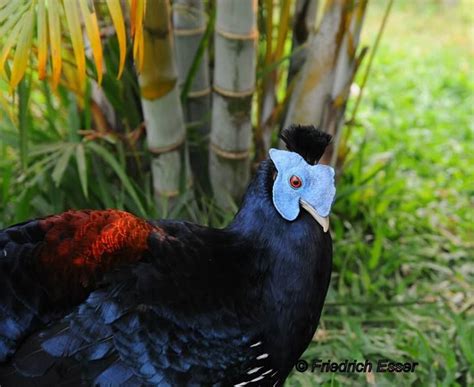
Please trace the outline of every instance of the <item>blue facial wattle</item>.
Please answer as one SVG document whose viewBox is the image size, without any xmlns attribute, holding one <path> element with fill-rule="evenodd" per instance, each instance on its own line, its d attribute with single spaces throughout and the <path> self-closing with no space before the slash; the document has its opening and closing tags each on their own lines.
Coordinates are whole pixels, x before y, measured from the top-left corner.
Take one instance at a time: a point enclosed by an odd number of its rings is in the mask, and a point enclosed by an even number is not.
<svg viewBox="0 0 474 387">
<path fill-rule="evenodd" d="M 276 209 L 284 219 L 291 221 L 297 218 L 300 210 L 300 198 L 312 206 L 321 217 L 325 217 L 329 215 L 336 192 L 334 178 L 335 173 L 332 167 L 325 165 L 310 165 L 298 154 L 293 152 L 274 149 L 270 149 L 269 154 L 278 172 L 276 179 L 273 186 L 273 202 Z M 292 184 L 294 180 L 300 185 Z"/>
</svg>

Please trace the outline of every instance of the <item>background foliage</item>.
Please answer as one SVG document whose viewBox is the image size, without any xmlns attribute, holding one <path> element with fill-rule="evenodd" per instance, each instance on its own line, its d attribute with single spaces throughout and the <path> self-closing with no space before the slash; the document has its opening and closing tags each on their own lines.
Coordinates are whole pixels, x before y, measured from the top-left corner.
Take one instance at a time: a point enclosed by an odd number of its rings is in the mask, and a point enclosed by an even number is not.
<svg viewBox="0 0 474 387">
<path fill-rule="evenodd" d="M 468 385 L 473 383 L 474 364 L 473 273 L 473 180 L 474 83 L 473 76 L 474 47 L 472 1 L 467 0 L 452 8 L 439 1 L 395 1 L 385 36 L 379 48 L 352 135 L 344 173 L 338 184 L 338 195 L 332 218 L 332 230 L 335 242 L 335 269 L 328 299 L 316 341 L 305 353 L 305 358 L 339 361 L 353 359 L 416 361 L 420 363 L 416 372 L 409 374 L 346 374 L 294 373 L 287 385 L 305 386 L 323 383 L 329 385 L 357 384 L 398 385 Z M 90 101 L 92 86 L 88 86 L 83 100 L 76 99 L 71 91 L 60 84 L 56 94 L 32 72 L 22 81 L 12 103 L 5 82 L 0 84 L 0 227 L 34 217 L 75 208 L 124 208 L 145 217 L 183 217 L 202 223 L 221 226 L 233 216 L 213 206 L 204 196 L 197 202 L 184 195 L 172 212 L 156 212 L 151 186 L 147 155 L 142 145 L 141 113 L 134 100 L 139 94 L 132 63 L 126 63 L 122 82 L 115 79 L 118 69 L 118 42 L 112 38 L 104 46 L 105 66 L 111 70 L 104 75 L 103 87 L 122 123 L 119 131 L 103 130 L 84 132 L 97 110 Z M 374 1 L 369 7 L 363 38 L 365 44 L 373 44 L 386 2 Z M 88 72 L 95 72 L 93 63 L 87 62 Z"/>
<path fill-rule="evenodd" d="M 395 2 L 382 43 L 377 53 L 352 139 L 350 160 L 338 188 L 338 198 L 332 223 L 335 238 L 336 270 L 323 317 L 323 325 L 317 336 L 317 343 L 307 350 L 305 358 L 341 361 L 348 359 L 390 359 L 394 361 L 416 361 L 420 363 L 416 372 L 407 374 L 295 374 L 289 385 L 306 386 L 324 382 L 328 385 L 414 385 L 467 386 L 473 383 L 474 362 L 473 275 L 473 187 L 474 81 L 473 77 L 474 45 L 472 2 L 466 1 L 454 7 L 444 6 L 441 1 Z M 372 41 L 382 10 L 379 2 L 369 7 L 363 39 L 366 43 Z"/>
</svg>

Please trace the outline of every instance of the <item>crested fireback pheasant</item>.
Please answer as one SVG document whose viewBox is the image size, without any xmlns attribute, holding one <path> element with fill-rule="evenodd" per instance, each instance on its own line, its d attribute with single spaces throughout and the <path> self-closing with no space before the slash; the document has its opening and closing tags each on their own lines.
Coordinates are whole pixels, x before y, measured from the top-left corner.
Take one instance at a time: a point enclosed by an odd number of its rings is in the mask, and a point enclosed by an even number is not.
<svg viewBox="0 0 474 387">
<path fill-rule="evenodd" d="M 313 336 L 319 321 L 331 275 L 332 243 L 328 228 L 328 216 L 335 194 L 333 169 L 317 163 L 331 137 L 311 126 L 293 126 L 281 133 L 289 151 L 271 149 L 269 158 L 261 163 L 233 221 L 225 229 L 214 229 L 182 221 L 146 221 L 119 210 L 89 211 L 71 211 L 18 224 L 0 231 L 0 386 L 12 386 L 134 385 L 181 386 L 281 386 Z"/>
</svg>

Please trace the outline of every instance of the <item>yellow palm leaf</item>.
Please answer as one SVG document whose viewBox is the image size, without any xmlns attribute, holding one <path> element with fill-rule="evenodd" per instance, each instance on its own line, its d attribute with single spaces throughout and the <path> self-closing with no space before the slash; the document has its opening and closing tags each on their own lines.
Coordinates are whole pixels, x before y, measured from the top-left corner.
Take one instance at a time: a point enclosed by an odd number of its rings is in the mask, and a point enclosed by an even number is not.
<svg viewBox="0 0 474 387">
<path fill-rule="evenodd" d="M 45 1 L 39 1 L 38 5 L 37 22 L 38 60 L 38 65 L 39 79 L 44 79 L 46 76 L 46 71 L 47 55 L 48 51 L 47 44 L 48 33 L 47 26 Z"/>
<path fill-rule="evenodd" d="M 81 85 L 84 83 L 86 70 L 85 67 L 85 59 L 84 48 L 81 25 L 80 24 L 80 15 L 76 0 L 64 0 L 66 19 L 69 27 L 70 35 L 77 67 L 79 81 Z"/>
<path fill-rule="evenodd" d="M 131 37 L 134 38 L 135 36 L 136 26 L 137 10 L 138 0 L 129 0 L 130 12 L 130 21 Z"/>
<path fill-rule="evenodd" d="M 120 0 L 107 0 L 107 4 L 112 18 L 117 35 L 119 46 L 120 56 L 119 69 L 118 73 L 117 78 L 120 78 L 124 67 L 125 62 L 126 48 L 126 42 L 125 25 L 124 21 L 121 7 Z"/>
<path fill-rule="evenodd" d="M 50 79 L 53 88 L 57 88 L 63 69 L 63 57 L 73 55 L 77 68 L 77 77 L 83 84 L 86 74 L 85 47 L 82 20 L 83 21 L 97 71 L 99 84 L 102 79 L 103 58 L 102 45 L 97 16 L 93 0 L 0 0 L 0 35 L 2 42 L 0 49 L 0 75 L 5 77 L 5 64 L 7 60 L 11 61 L 12 75 L 9 85 L 17 85 L 25 73 L 33 44 L 37 45 L 38 75 L 41 80 L 47 76 L 48 61 L 50 61 L 52 71 Z M 128 0 L 124 3 L 120 0 L 106 0 L 107 8 L 116 31 L 119 47 L 119 63 L 118 78 L 123 72 L 127 52 L 126 41 L 126 36 L 123 6 L 128 7 L 131 17 L 131 34 L 134 39 L 133 46 L 133 53 L 138 71 L 143 67 L 144 45 L 143 26 L 146 0 Z M 72 50 L 63 42 L 63 38 L 68 39 L 68 34 L 72 44 Z"/>
<path fill-rule="evenodd" d="M 102 47 L 96 14 L 95 11 L 94 5 L 91 1 L 85 0 L 80 0 L 79 4 L 81 9 L 84 20 L 85 25 L 88 38 L 90 42 L 94 59 L 96 65 L 98 80 L 99 85 L 102 80 L 102 59 L 103 61 Z"/>
<path fill-rule="evenodd" d="M 26 70 L 27 65 L 31 48 L 32 39 L 33 35 L 34 19 L 34 14 L 35 0 L 31 4 L 30 9 L 25 16 L 25 23 L 23 28 L 18 39 L 18 43 L 16 48 L 13 62 L 12 71 L 10 82 L 10 86 L 13 90 L 21 80 Z"/>
<path fill-rule="evenodd" d="M 85 84 L 82 79 L 78 76 L 77 67 L 74 65 L 72 60 L 68 61 L 66 56 L 63 66 L 62 70 L 63 76 L 60 84 L 66 88 L 71 91 L 76 95 L 78 104 L 81 108 L 83 105 L 83 99 L 85 87 Z"/>
<path fill-rule="evenodd" d="M 25 15 L 23 15 L 8 36 L 0 53 L 0 74 L 6 78 L 4 67 L 5 62 L 9 55 L 10 51 L 14 45 L 18 38 L 20 32 L 24 26 L 26 19 Z"/>
<path fill-rule="evenodd" d="M 143 24 L 144 15 L 145 7 L 145 0 L 132 0 L 131 13 L 134 18 L 133 22 L 131 19 L 132 37 L 134 33 L 134 40 L 133 53 L 137 70 L 141 71 L 143 64 L 144 47 Z"/>
<path fill-rule="evenodd" d="M 48 19 L 50 42 L 50 46 L 52 61 L 52 68 L 53 72 L 52 77 L 52 86 L 54 90 L 57 86 L 61 72 L 62 61 L 61 54 L 61 29 L 59 13 L 60 8 L 62 4 L 57 0 L 48 0 Z"/>
</svg>

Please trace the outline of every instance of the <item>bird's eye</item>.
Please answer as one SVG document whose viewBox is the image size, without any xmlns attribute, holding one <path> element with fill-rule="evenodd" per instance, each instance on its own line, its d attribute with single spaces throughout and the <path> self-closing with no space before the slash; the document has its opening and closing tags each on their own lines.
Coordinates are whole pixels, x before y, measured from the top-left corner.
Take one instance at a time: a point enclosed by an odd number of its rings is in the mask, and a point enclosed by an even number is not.
<svg viewBox="0 0 474 387">
<path fill-rule="evenodd" d="M 292 175 L 289 181 L 292 188 L 297 189 L 301 187 L 302 186 L 302 182 L 301 178 L 295 175 Z"/>
</svg>

